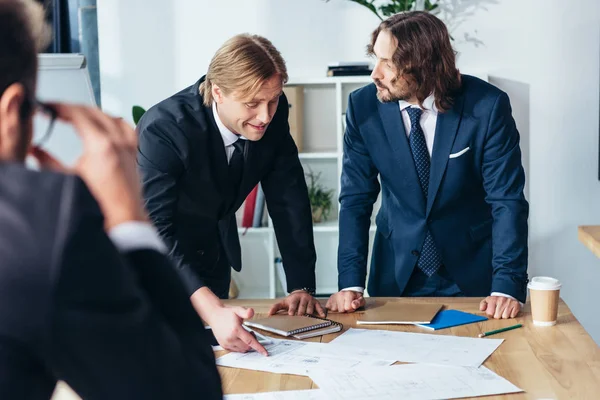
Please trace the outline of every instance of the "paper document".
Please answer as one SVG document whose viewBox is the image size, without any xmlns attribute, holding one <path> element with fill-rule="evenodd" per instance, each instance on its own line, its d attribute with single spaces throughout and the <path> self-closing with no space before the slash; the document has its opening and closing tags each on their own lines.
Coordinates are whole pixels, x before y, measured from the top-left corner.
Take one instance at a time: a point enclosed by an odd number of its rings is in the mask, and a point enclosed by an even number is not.
<svg viewBox="0 0 600 400">
<path fill-rule="evenodd" d="M 256 370 L 275 373 L 301 375 L 308 376 L 309 371 L 313 369 L 338 369 L 364 367 L 375 367 L 388 366 L 396 362 L 391 360 L 376 359 L 352 354 L 332 355 L 323 353 L 328 344 L 282 340 L 273 340 L 273 344 L 264 346 L 269 354 L 268 358 L 256 352 L 240 353 L 229 353 L 217 359 L 216 364 L 220 366 Z"/>
<path fill-rule="evenodd" d="M 386 400 L 427 400 L 460 398 L 521 392 L 523 391 L 485 367 L 476 368 L 418 364 L 406 364 L 383 368 L 378 368 L 336 371 L 328 371 L 312 370 L 309 376 L 319 387 L 329 400 L 366 399 Z"/>
<path fill-rule="evenodd" d="M 327 399 L 322 391 L 318 389 L 311 389 L 307 390 L 294 390 L 288 391 L 270 392 L 250 394 L 243 394 L 225 395 L 223 400 L 327 400 Z"/>
<path fill-rule="evenodd" d="M 420 333 L 413 333 L 379 330 L 350 329 L 329 343 L 324 350 L 324 354 L 337 355 L 353 354 L 380 360 L 389 359 L 404 362 L 424 363 L 476 367 L 480 366 L 498 347 L 504 339 L 488 339 L 461 337 Z"/>
</svg>

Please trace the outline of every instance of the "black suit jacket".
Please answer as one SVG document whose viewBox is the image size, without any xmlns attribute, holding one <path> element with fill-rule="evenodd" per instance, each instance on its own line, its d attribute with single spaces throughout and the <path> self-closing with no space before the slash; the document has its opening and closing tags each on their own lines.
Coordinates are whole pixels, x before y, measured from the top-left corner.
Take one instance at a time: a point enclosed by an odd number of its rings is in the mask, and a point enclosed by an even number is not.
<svg viewBox="0 0 600 400">
<path fill-rule="evenodd" d="M 236 197 L 231 198 L 228 175 L 228 165 L 222 137 L 217 127 L 211 107 L 205 107 L 198 89 L 202 80 L 154 106 L 146 112 L 138 124 L 139 140 L 138 162 L 142 178 L 146 206 L 155 225 L 171 250 L 171 254 L 191 294 L 204 285 L 202 275 L 216 266 L 220 257 L 226 256 L 229 263 L 221 264 L 219 268 L 241 269 L 241 253 L 235 213 L 251 190 L 261 181 L 270 215 L 273 222 L 286 273 L 288 289 L 315 288 L 315 254 L 311 213 L 304 173 L 298 157 L 297 148 L 289 132 L 287 99 L 282 95 L 275 115 L 261 140 L 246 144 L 244 174 Z"/>
<path fill-rule="evenodd" d="M 64 380 L 84 399 L 221 399 L 222 392 L 213 354 L 201 322 L 191 305 L 182 284 L 166 257 L 152 250 L 140 250 L 121 255 L 104 232 L 102 215 L 97 204 L 82 181 L 78 177 L 26 170 L 22 165 L 2 164 L 0 171 L 0 399 L 49 399 L 58 380 Z"/>
</svg>

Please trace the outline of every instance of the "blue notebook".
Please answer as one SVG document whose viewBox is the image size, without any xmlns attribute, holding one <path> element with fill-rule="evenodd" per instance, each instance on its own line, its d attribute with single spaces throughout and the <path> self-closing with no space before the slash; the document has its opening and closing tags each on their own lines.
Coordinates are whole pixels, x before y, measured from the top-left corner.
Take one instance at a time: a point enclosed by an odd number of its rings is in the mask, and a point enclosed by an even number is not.
<svg viewBox="0 0 600 400">
<path fill-rule="evenodd" d="M 435 317 L 430 324 L 415 324 L 418 326 L 433 330 L 445 329 L 446 328 L 463 325 L 471 323 L 484 321 L 488 319 L 487 317 L 472 314 L 457 310 L 441 310 Z"/>
</svg>

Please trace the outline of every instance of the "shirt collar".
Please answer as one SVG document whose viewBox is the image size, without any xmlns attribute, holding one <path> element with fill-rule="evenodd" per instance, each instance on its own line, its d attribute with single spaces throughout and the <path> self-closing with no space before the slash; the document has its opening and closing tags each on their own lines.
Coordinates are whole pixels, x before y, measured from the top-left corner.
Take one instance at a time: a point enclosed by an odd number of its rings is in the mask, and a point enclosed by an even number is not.
<svg viewBox="0 0 600 400">
<path fill-rule="evenodd" d="M 438 114 L 438 110 L 435 104 L 435 98 L 433 94 L 430 94 L 423 102 L 423 106 L 426 111 L 430 111 Z M 402 111 L 409 107 L 414 106 L 412 107 L 422 108 L 418 106 L 420 105 L 414 105 L 403 100 L 399 101 L 400 110 Z"/>
<path fill-rule="evenodd" d="M 240 135 L 235 134 L 228 129 L 223 123 L 220 118 L 217 111 L 216 103 L 213 100 L 212 109 L 216 124 L 223 139 L 225 147 L 233 145 L 238 139 L 247 139 Z"/>
</svg>

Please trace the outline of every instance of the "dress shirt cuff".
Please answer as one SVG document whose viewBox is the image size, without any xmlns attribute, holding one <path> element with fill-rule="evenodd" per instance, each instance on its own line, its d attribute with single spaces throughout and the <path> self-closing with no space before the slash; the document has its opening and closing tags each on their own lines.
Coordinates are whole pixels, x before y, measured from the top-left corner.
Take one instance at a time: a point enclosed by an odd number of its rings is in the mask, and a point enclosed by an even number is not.
<svg viewBox="0 0 600 400">
<path fill-rule="evenodd" d="M 364 289 L 363 287 L 355 286 L 354 287 L 350 287 L 342 289 L 341 291 L 353 291 L 357 292 L 364 293 Z"/>
<path fill-rule="evenodd" d="M 165 254 L 167 253 L 167 248 L 161 239 L 157 231 L 150 223 L 138 221 L 129 221 L 120 224 L 112 228 L 108 233 L 109 237 L 118 250 L 122 253 L 144 249 L 151 249 L 159 252 Z"/>
<path fill-rule="evenodd" d="M 517 299 L 510 295 L 498 292 L 492 292 L 490 296 L 506 297 L 514 300 L 518 300 Z M 519 301 L 519 302 L 522 308 L 525 305 Z"/>
</svg>

